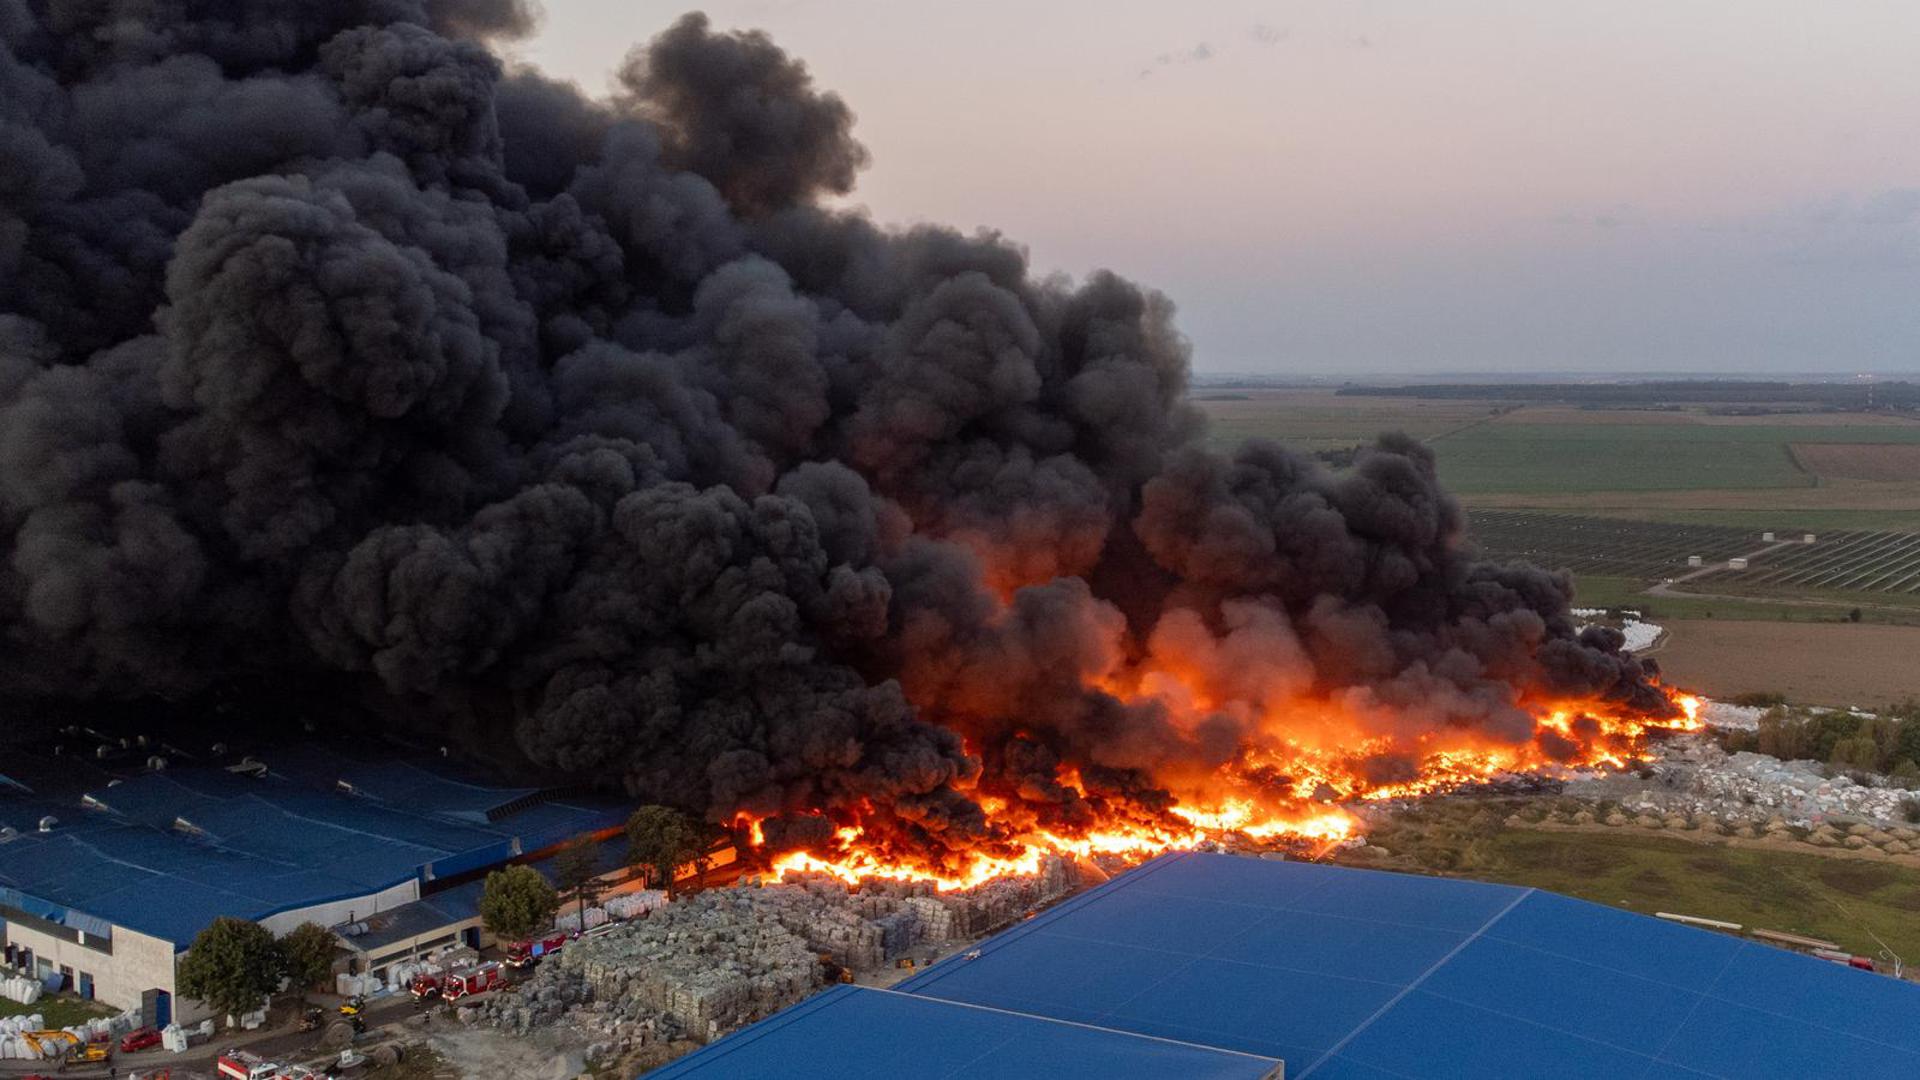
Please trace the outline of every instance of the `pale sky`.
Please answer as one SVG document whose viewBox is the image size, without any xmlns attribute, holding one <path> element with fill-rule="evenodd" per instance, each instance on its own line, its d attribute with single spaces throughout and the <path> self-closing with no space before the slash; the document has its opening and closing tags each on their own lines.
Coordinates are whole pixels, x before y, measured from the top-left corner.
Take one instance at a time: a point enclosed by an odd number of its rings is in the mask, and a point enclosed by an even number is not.
<svg viewBox="0 0 1920 1080">
<path fill-rule="evenodd" d="M 1112 269 L 1172 295 L 1200 371 L 1316 374 L 1460 371 L 1916 371 L 1920 356 L 1920 2 L 1866 0 L 1272 0 L 734 0 L 703 5 L 717 28 L 763 28 L 849 103 L 873 160 L 852 198 L 885 223 L 936 222 L 997 229 L 1025 245 L 1041 271 Z M 669 24 L 687 5 L 623 0 L 547 0 L 544 27 L 518 56 L 597 95 L 627 50 Z"/>
</svg>

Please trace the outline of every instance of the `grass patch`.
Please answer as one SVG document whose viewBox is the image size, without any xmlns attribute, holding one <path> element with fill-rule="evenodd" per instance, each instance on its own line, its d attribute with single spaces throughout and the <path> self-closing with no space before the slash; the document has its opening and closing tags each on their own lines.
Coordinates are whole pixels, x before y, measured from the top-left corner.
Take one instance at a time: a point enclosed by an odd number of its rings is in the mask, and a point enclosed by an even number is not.
<svg viewBox="0 0 1920 1080">
<path fill-rule="evenodd" d="M 1637 831 L 1571 832 L 1537 830 L 1499 825 L 1509 807 L 1469 815 L 1468 807 L 1433 813 L 1416 812 L 1375 832 L 1369 839 L 1393 852 L 1393 861 L 1405 866 L 1484 880 L 1540 888 L 1646 914 L 1670 911 L 1825 938 L 1863 955 L 1877 955 L 1876 934 L 1906 959 L 1920 958 L 1920 870 L 1900 865 L 1698 843 Z"/>
<path fill-rule="evenodd" d="M 0 998 L 0 1018 L 38 1014 L 42 1015 L 48 1028 L 62 1028 L 82 1024 L 91 1019 L 113 1016 L 116 1010 L 98 1003 L 65 994 L 45 997 L 30 1006 Z"/>
</svg>

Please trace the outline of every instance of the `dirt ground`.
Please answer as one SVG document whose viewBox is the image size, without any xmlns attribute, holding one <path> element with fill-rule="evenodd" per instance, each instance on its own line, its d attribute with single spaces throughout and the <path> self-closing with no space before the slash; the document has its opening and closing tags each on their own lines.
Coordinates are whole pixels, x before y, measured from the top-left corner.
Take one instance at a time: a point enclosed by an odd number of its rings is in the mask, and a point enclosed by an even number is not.
<svg viewBox="0 0 1920 1080">
<path fill-rule="evenodd" d="M 583 1056 L 577 1048 L 552 1045 L 551 1040 L 539 1038 L 518 1038 L 483 1026 L 438 1033 L 430 1039 L 430 1045 L 443 1061 L 464 1077 L 511 1077 L 517 1080 L 569 1080 L 580 1075 L 584 1067 Z"/>
<path fill-rule="evenodd" d="M 1920 445 L 1912 444 L 1824 443 L 1794 443 L 1791 449 L 1805 469 L 1824 479 L 1829 478 L 1889 482 L 1920 480 Z"/>
<path fill-rule="evenodd" d="M 1795 703 L 1871 707 L 1920 696 L 1920 627 L 1838 623 L 1828 624 L 1761 622 L 1706 619 L 1665 622 L 1669 637 L 1654 655 L 1670 683 L 1720 698 L 1748 692 L 1779 692 Z"/>
</svg>

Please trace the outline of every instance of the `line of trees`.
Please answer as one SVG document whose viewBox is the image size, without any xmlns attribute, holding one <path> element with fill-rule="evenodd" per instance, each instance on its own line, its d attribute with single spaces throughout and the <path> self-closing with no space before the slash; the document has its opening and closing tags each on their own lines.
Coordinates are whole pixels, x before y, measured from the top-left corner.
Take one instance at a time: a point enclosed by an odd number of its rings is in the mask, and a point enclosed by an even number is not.
<svg viewBox="0 0 1920 1080">
<path fill-rule="evenodd" d="M 259 1009 L 284 983 L 302 995 L 327 981 L 332 976 L 336 946 L 332 932 L 312 922 L 301 924 L 283 938 L 276 939 L 270 931 L 253 921 L 223 916 L 199 932 L 179 966 L 177 988 L 183 996 L 204 1002 L 226 1016 L 238 1016 Z"/>
</svg>

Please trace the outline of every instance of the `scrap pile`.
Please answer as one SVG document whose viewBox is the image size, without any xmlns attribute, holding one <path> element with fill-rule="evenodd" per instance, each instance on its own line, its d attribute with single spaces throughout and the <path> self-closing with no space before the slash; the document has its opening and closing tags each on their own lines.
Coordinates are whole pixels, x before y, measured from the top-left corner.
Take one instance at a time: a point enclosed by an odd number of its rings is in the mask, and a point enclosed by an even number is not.
<svg viewBox="0 0 1920 1080">
<path fill-rule="evenodd" d="M 874 971 L 910 949 L 970 937 L 1021 916 L 1071 890 L 1079 881 L 1073 865 L 1054 858 L 1035 876 L 994 880 L 970 890 L 943 893 L 924 883 L 869 881 L 855 889 L 822 874 L 771 885 L 708 890 L 662 907 L 599 936 L 572 943 L 512 995 L 497 995 L 458 1012 L 464 1023 L 484 1023 L 520 1034 L 562 1023 L 576 1030 L 589 1047 L 589 1060 L 602 1060 L 660 1042 L 690 1037 L 704 1042 L 801 1000 L 825 984 L 834 968 L 855 972 Z"/>
</svg>

